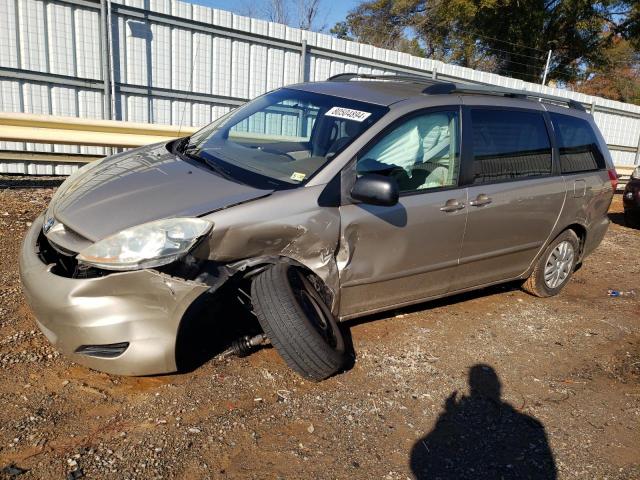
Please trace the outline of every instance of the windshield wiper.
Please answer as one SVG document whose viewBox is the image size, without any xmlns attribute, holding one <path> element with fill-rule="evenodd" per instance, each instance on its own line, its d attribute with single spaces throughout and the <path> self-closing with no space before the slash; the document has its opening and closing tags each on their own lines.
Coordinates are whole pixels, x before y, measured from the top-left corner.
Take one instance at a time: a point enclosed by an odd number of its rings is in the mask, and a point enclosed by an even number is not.
<svg viewBox="0 0 640 480">
<path fill-rule="evenodd" d="M 214 158 L 209 155 L 207 157 L 200 155 L 200 150 L 196 147 L 189 148 L 185 148 L 181 153 L 181 155 L 188 158 L 196 161 L 203 164 L 216 173 L 226 179 L 233 181 L 237 183 L 243 183 L 235 177 L 229 173 L 229 171 L 220 166 L 218 162 L 214 161 Z"/>
<path fill-rule="evenodd" d="M 190 144 L 190 137 L 187 137 L 178 142 L 175 148 L 175 151 L 179 156 L 193 160 L 204 165 L 224 178 L 239 183 L 244 183 L 240 181 L 232 175 L 225 169 L 212 159 L 215 157 L 209 158 L 205 157 L 200 154 L 201 150 L 197 147 Z"/>
<path fill-rule="evenodd" d="M 242 183 L 228 172 L 226 169 L 222 168 L 219 164 L 212 160 L 205 157 L 198 156 L 207 166 L 220 175 L 227 179 L 238 183 Z"/>
<path fill-rule="evenodd" d="M 178 153 L 182 153 L 188 149 L 190 141 L 190 137 L 183 137 L 185 138 L 178 139 L 174 144 L 173 148 L 174 152 Z"/>
</svg>

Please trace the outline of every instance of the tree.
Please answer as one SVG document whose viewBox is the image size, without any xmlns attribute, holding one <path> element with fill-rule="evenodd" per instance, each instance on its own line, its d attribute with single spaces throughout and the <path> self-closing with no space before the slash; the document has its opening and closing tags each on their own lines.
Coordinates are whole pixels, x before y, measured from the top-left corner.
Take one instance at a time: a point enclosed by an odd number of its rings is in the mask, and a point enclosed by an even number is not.
<svg viewBox="0 0 640 480">
<path fill-rule="evenodd" d="M 286 0 L 269 0 L 263 5 L 264 13 L 264 17 L 268 20 L 272 22 L 284 24 L 289 24 L 289 9 L 288 11 Z"/>
<path fill-rule="evenodd" d="M 601 96 L 614 100 L 630 103 L 640 104 L 640 53 L 634 49 L 633 43 L 620 35 L 616 35 L 611 46 L 605 53 L 606 63 L 602 66 L 591 69 L 585 73 L 583 80 L 578 81 L 571 85 L 573 89 L 587 94 Z"/>
<path fill-rule="evenodd" d="M 320 0 L 298 0 L 297 8 L 298 18 L 298 28 L 305 30 L 312 30 L 314 27 L 319 13 L 321 2 Z"/>
<path fill-rule="evenodd" d="M 584 0 L 367 0 L 349 13 L 345 23 L 336 25 L 332 31 L 338 35 L 385 48 L 392 48 L 406 51 L 411 40 L 429 57 L 473 68 L 483 69 L 533 82 L 540 81 L 545 65 L 547 49 L 554 50 L 549 78 L 566 84 L 581 78 L 586 65 L 601 66 L 606 64 L 605 52 L 611 43 L 613 33 L 620 29 L 624 29 L 626 35 L 632 35 L 638 24 L 628 20 L 632 12 L 638 12 L 637 0 L 628 1 L 606 0 L 595 2 Z"/>
<path fill-rule="evenodd" d="M 640 51 L 640 0 L 635 0 L 631 2 L 624 2 L 617 14 L 623 17 L 623 21 L 617 26 L 616 33 L 620 34 L 622 38 L 628 40 L 636 51 Z M 627 7 L 625 11 L 625 6 Z"/>
<path fill-rule="evenodd" d="M 317 24 L 322 5 L 322 0 L 245 0 L 240 10 L 241 14 L 256 18 L 261 18 L 272 22 L 279 23 L 299 28 L 305 30 L 323 30 L 326 26 Z"/>
</svg>

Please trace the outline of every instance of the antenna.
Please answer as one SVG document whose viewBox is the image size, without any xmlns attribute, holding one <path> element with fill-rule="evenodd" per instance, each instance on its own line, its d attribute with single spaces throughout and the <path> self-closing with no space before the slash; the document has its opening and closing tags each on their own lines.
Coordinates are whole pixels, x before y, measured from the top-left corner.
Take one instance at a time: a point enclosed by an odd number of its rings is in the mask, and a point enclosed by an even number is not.
<svg viewBox="0 0 640 480">
<path fill-rule="evenodd" d="M 194 54 L 190 75 L 188 92 L 182 112 L 179 125 L 178 134 L 180 136 L 186 111 L 187 105 L 192 103 L 189 98 L 189 94 L 193 93 L 193 77 L 195 66 L 197 62 L 199 53 L 200 41 L 200 37 L 197 38 L 196 46 L 195 55 Z"/>
</svg>

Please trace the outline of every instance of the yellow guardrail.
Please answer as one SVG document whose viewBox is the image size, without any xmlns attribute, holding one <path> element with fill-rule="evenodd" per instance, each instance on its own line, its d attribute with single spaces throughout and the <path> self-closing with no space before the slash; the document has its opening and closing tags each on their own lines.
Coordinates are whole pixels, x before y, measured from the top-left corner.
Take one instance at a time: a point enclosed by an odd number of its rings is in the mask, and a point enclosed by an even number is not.
<svg viewBox="0 0 640 480">
<path fill-rule="evenodd" d="M 29 142 L 35 143 L 109 147 L 137 147 L 190 135 L 199 129 L 194 127 L 185 127 L 118 121 L 20 113 L 12 113 L 0 112 L 0 141 Z M 46 154 L 35 152 L 0 152 L 0 160 L 19 162 L 72 163 L 84 163 L 94 160 L 99 157 L 88 155 L 74 155 Z M 628 179 L 635 167 L 626 165 L 615 167 L 623 182 Z M 616 149 L 633 150 L 633 147 L 618 147 L 611 145 L 610 148 Z"/>
<path fill-rule="evenodd" d="M 616 170 L 616 171 L 619 175 L 626 176 L 630 176 L 633 172 L 636 167 L 637 166 L 631 166 L 625 165 L 623 166 L 615 166 Z"/>
<path fill-rule="evenodd" d="M 27 142 L 51 144 L 61 144 L 110 147 L 136 147 L 169 140 L 194 133 L 198 129 L 193 127 L 181 127 L 106 120 L 96 120 L 83 118 L 28 114 L 22 113 L 0 113 L 0 140 L 7 141 Z"/>
</svg>

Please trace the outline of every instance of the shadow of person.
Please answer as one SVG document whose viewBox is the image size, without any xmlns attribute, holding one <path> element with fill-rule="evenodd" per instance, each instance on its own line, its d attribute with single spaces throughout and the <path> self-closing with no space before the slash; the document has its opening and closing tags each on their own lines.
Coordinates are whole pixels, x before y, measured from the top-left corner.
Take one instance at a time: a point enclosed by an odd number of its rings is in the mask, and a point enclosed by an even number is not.
<svg viewBox="0 0 640 480">
<path fill-rule="evenodd" d="M 501 385 L 495 370 L 487 365 L 479 364 L 472 367 L 469 372 L 470 396 L 459 396 L 456 390 L 445 401 L 444 409 L 433 430 L 414 444 L 409 462 L 413 473 L 417 479 L 553 479 L 557 477 L 555 463 L 542 423 L 532 417 L 518 412 L 508 403 L 501 401 Z"/>
</svg>

